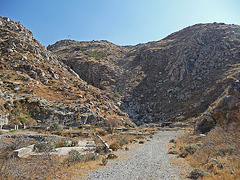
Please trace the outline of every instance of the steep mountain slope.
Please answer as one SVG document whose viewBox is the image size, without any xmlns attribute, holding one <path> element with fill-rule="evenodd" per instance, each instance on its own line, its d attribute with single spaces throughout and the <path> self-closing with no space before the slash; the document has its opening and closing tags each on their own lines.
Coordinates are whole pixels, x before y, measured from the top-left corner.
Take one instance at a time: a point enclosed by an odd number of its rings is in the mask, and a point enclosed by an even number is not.
<svg viewBox="0 0 240 180">
<path fill-rule="evenodd" d="M 140 113 L 140 119 L 144 118 L 148 121 L 155 120 L 173 120 L 181 116 L 186 118 L 197 115 L 207 109 L 211 102 L 217 99 L 232 80 L 229 76 L 239 71 L 239 66 L 240 54 L 239 50 L 240 40 L 240 27 L 235 25 L 216 24 L 201 24 L 189 27 L 173 34 L 160 41 L 151 43 L 142 48 L 136 56 L 135 59 L 141 66 L 146 76 L 140 84 L 133 89 L 131 103 L 128 107 L 135 112 Z"/>
<path fill-rule="evenodd" d="M 121 58 L 129 51 L 128 48 L 118 46 L 107 41 L 102 41 L 80 42 L 72 40 L 63 40 L 59 41 L 53 45 L 49 45 L 47 49 L 57 54 L 62 61 L 69 66 L 80 75 L 80 77 L 89 83 L 99 88 L 110 91 L 114 89 L 118 83 L 118 79 L 122 76 L 122 68 L 118 64 L 119 59 Z"/>
<path fill-rule="evenodd" d="M 240 53 L 239 49 L 240 45 L 240 27 L 236 25 L 228 25 L 221 23 L 214 23 L 210 24 L 198 24 L 174 33 L 159 41 L 133 46 L 120 47 L 104 41 L 83 42 L 67 41 L 70 45 L 68 50 L 63 42 L 59 42 L 54 45 L 47 47 L 58 56 L 61 57 L 66 64 L 70 64 L 83 79 L 87 80 L 85 66 L 90 63 L 92 59 L 91 54 L 86 53 L 80 58 L 71 53 L 77 45 L 80 49 L 88 44 L 84 52 L 91 52 L 96 50 L 96 44 L 104 44 L 111 45 L 111 50 L 99 45 L 98 51 L 110 52 L 113 57 L 113 62 L 102 56 L 94 57 L 94 66 L 88 66 L 91 72 L 101 79 L 106 75 L 105 82 L 105 86 L 108 91 L 118 91 L 122 96 L 123 103 L 122 107 L 130 116 L 133 120 L 139 124 L 143 122 L 151 122 L 184 120 L 190 117 L 194 117 L 205 111 L 211 103 L 215 101 L 234 80 L 231 77 L 235 75 L 239 70 Z M 101 61 L 107 61 L 108 65 L 101 69 Z"/>
<path fill-rule="evenodd" d="M 107 123 L 108 120 L 113 119 L 125 125 L 132 124 L 126 113 L 122 112 L 118 106 L 118 98 L 114 98 L 106 93 L 90 85 L 84 81 L 69 67 L 61 62 L 50 52 L 35 39 L 31 31 L 27 30 L 24 26 L 5 17 L 0 17 L 0 102 L 0 116 L 0 120 L 6 119 L 11 124 L 21 124 L 23 117 L 27 118 L 27 124 L 36 124 L 37 120 L 47 126 L 55 121 L 67 125 L 79 123 Z"/>
</svg>

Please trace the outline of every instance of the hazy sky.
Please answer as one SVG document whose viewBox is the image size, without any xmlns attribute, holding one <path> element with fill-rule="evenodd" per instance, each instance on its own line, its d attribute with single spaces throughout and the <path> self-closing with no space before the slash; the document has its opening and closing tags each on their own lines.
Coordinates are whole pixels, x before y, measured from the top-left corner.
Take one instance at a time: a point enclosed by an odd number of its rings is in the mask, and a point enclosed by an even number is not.
<svg viewBox="0 0 240 180">
<path fill-rule="evenodd" d="M 20 21 L 24 26 L 32 31 L 36 39 L 46 46 L 60 40 L 69 38 L 80 41 L 89 40 L 107 40 L 119 45 L 133 45 L 146 42 L 159 40 L 170 34 L 183 28 L 198 23 L 202 23 L 223 22 L 229 24 L 240 24 L 240 0 L 0 0 L 0 16 L 6 16 L 16 21 Z"/>
</svg>

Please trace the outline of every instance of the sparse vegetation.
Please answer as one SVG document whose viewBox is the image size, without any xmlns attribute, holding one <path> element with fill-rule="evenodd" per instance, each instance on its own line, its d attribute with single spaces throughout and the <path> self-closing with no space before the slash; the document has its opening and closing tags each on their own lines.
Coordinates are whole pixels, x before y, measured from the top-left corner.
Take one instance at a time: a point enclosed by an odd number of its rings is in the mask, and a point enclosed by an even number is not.
<svg viewBox="0 0 240 180">
<path fill-rule="evenodd" d="M 58 131 L 62 129 L 58 122 L 54 122 L 52 125 L 51 123 L 50 130 L 57 131 Z"/>
<path fill-rule="evenodd" d="M 169 151 L 169 154 L 178 154 L 179 152 L 175 150 L 171 151 Z"/>
<path fill-rule="evenodd" d="M 206 137 L 202 137 L 201 139 L 197 138 L 199 134 L 186 134 L 180 137 L 176 143 L 176 150 L 181 150 L 179 157 L 185 158 L 192 167 L 198 169 L 205 171 L 207 174 L 204 175 L 203 179 L 209 180 L 225 179 L 238 179 L 240 176 L 240 169 L 239 165 L 240 163 L 239 136 L 240 129 L 239 122 L 218 126 L 209 132 Z M 196 169 L 192 174 L 196 171 Z"/>
<path fill-rule="evenodd" d="M 99 60 L 108 55 L 107 54 L 105 51 L 93 52 L 95 51 L 85 51 L 85 54 L 88 56 L 93 57 L 97 60 Z"/>
<path fill-rule="evenodd" d="M 22 117 L 20 117 L 19 120 L 21 124 L 22 124 L 26 123 L 26 119 Z"/>
<path fill-rule="evenodd" d="M 34 150 L 38 152 L 47 152 L 45 151 L 50 152 L 51 151 L 56 147 L 54 143 L 52 142 L 36 142 L 34 146 Z"/>
<path fill-rule="evenodd" d="M 109 146 L 113 151 L 116 151 L 120 148 L 118 143 L 116 142 L 112 144 Z"/>
<path fill-rule="evenodd" d="M 115 92 L 114 95 L 114 97 L 116 97 L 120 99 L 121 99 L 121 95 L 117 92 Z"/>
<path fill-rule="evenodd" d="M 102 164 L 105 166 L 107 164 L 108 160 L 106 157 L 103 157 L 102 160 Z"/>
</svg>

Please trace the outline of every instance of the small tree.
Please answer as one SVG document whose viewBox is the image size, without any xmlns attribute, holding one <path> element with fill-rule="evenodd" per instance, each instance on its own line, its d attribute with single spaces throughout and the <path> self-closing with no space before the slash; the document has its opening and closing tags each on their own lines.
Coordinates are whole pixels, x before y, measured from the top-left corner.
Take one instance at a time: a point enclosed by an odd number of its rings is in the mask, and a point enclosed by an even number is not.
<svg viewBox="0 0 240 180">
<path fill-rule="evenodd" d="M 26 119 L 22 117 L 19 118 L 20 123 L 24 125 L 26 123 Z"/>
</svg>

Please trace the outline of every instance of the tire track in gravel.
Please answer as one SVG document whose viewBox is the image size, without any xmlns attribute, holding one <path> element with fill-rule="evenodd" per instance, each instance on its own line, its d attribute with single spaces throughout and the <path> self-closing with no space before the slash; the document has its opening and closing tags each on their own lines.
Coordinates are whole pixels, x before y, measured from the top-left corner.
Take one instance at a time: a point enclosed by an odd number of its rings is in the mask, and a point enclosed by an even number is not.
<svg viewBox="0 0 240 180">
<path fill-rule="evenodd" d="M 180 168 L 175 166 L 170 163 L 170 157 L 173 156 L 168 154 L 168 146 L 169 140 L 179 135 L 179 132 L 168 131 L 164 131 L 155 134 L 153 138 L 149 141 L 146 141 L 143 145 L 137 144 L 130 147 L 131 150 L 127 153 L 129 154 L 128 158 L 116 160 L 110 160 L 107 166 L 98 169 L 90 173 L 86 176 L 85 180 L 177 180 L 181 178 L 179 176 L 180 172 Z M 120 157 L 122 152 L 115 153 Z M 134 148 L 134 146 L 141 146 L 138 148 Z"/>
</svg>

